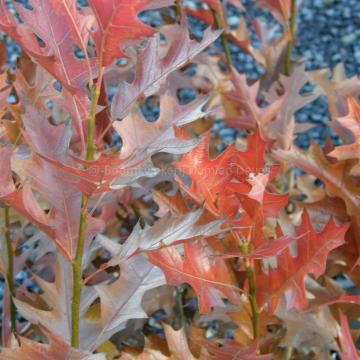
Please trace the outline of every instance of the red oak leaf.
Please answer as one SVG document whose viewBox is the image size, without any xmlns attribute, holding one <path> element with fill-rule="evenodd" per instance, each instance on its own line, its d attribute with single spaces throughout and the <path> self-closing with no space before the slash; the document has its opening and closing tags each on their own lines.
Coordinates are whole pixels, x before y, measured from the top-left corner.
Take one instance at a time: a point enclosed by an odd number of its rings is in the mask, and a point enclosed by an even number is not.
<svg viewBox="0 0 360 360">
<path fill-rule="evenodd" d="M 230 146 L 222 153 L 214 159 L 209 159 L 209 152 L 210 134 L 205 135 L 203 139 L 196 148 L 184 155 L 182 159 L 174 165 L 191 179 L 191 186 L 186 185 L 186 183 L 178 178 L 179 185 L 196 201 L 200 204 L 204 202 L 207 209 L 217 216 L 226 216 L 235 213 L 239 205 L 239 202 L 234 193 L 245 193 L 251 190 L 250 185 L 244 182 L 250 173 L 256 174 L 264 170 L 264 163 L 265 143 L 260 136 L 257 129 L 253 135 L 248 136 L 248 147 L 245 152 L 237 151 L 234 146 Z M 232 179 L 237 179 L 238 183 L 231 183 Z"/>
<path fill-rule="evenodd" d="M 191 151 L 184 155 L 182 159 L 174 165 L 191 179 L 191 187 L 187 186 L 180 178 L 177 178 L 180 185 L 192 198 L 200 204 L 204 202 L 207 209 L 216 215 L 220 216 L 217 204 L 217 198 L 219 194 L 225 190 L 226 186 L 233 177 L 232 165 L 234 156 L 236 150 L 233 146 L 229 146 L 224 152 L 214 159 L 209 159 L 209 155 L 210 133 L 208 133 L 196 147 Z M 228 199 L 229 203 L 232 200 Z"/>
<path fill-rule="evenodd" d="M 53 0 L 32 0 L 31 4 L 34 9 L 30 10 L 19 4 L 14 4 L 21 19 L 19 24 L 4 5 L 4 9 L 0 9 L 0 28 L 13 38 L 31 58 L 55 78 L 63 87 L 61 92 L 62 96 L 54 101 L 66 109 L 70 114 L 77 132 L 81 139 L 83 147 L 85 143 L 83 134 L 82 121 L 87 114 L 89 105 L 87 84 L 97 76 L 96 57 L 89 58 L 87 51 L 87 46 L 91 28 L 95 21 L 93 15 L 85 15 L 76 9 L 75 2 L 68 0 L 57 1 Z M 82 56 L 76 56 L 76 48 L 80 49 Z"/>
<path fill-rule="evenodd" d="M 19 13 L 22 23 L 19 24 L 15 22 L 17 37 L 15 37 L 25 51 L 50 73 L 65 87 L 72 93 L 87 94 L 86 85 L 92 76 L 96 75 L 95 60 L 87 58 L 81 59 L 75 56 L 75 45 L 79 47 L 83 52 L 90 32 L 90 28 L 94 22 L 94 18 L 90 16 L 85 16 L 76 11 L 73 6 L 69 9 L 70 4 L 68 2 L 60 4 L 51 0 L 32 0 L 31 3 L 34 9 L 30 10 L 20 5 L 16 5 L 16 8 Z M 35 35 L 42 40 L 40 45 Z"/>
<path fill-rule="evenodd" d="M 224 120 L 231 126 L 241 129 L 245 128 L 248 129 L 255 129 L 257 125 L 261 128 L 274 119 L 282 104 L 283 99 L 278 99 L 267 107 L 260 107 L 257 102 L 258 92 L 259 92 L 260 82 L 257 82 L 249 86 L 247 83 L 246 76 L 240 74 L 234 69 L 232 69 L 232 76 L 231 80 L 233 88 L 230 92 L 225 93 L 225 97 L 239 109 L 239 115 L 228 117 Z"/>
<path fill-rule="evenodd" d="M 278 149 L 272 152 L 277 160 L 284 161 L 292 164 L 321 180 L 324 185 L 327 194 L 332 198 L 341 198 L 344 202 L 346 206 L 347 214 L 351 216 L 355 233 L 357 235 L 360 224 L 359 208 L 360 210 L 360 192 L 357 178 L 350 176 L 348 169 L 349 165 L 348 161 L 340 161 L 333 163 L 328 160 L 320 147 L 316 144 L 312 143 L 307 153 L 293 146 L 290 151 L 285 151 Z M 354 244 L 356 248 L 358 259 L 356 263 L 360 265 L 360 238 L 356 235 L 354 238 Z"/>
<path fill-rule="evenodd" d="M 213 257 L 214 252 L 206 242 L 198 240 L 196 241 L 188 242 L 184 244 L 184 256 L 181 255 L 175 246 L 159 250 L 148 252 L 149 260 L 163 271 L 169 284 L 174 285 L 180 285 L 184 283 L 190 284 L 197 295 L 199 302 L 199 309 L 201 313 L 209 313 L 214 306 L 224 307 L 223 298 L 226 298 L 235 304 L 239 302 L 237 288 L 224 260 Z"/>
<path fill-rule="evenodd" d="M 81 193 L 89 191 L 87 181 L 81 184 L 86 187 L 80 190 L 76 186 L 79 180 L 71 174 L 56 168 L 40 155 L 48 156 L 55 159 L 59 162 L 67 163 L 69 160 L 67 155 L 68 143 L 70 139 L 69 126 L 52 126 L 41 112 L 29 106 L 22 118 L 25 126 L 24 135 L 33 153 L 31 158 L 22 165 L 27 181 L 22 188 L 16 189 L 12 181 L 10 162 L 11 152 L 4 148 L 0 153 L 4 160 L 4 169 L 0 180 L 3 185 L 0 198 L 14 208 L 26 218 L 39 226 L 41 230 L 54 240 L 65 257 L 72 258 L 75 253 L 78 234 Z M 86 234 L 87 244 L 102 227 L 102 222 L 97 219 L 90 217 Z M 32 189 L 37 191 L 46 202 L 49 211 L 46 215 L 33 193 Z"/>
<path fill-rule="evenodd" d="M 157 4 L 151 4 L 151 0 L 89 0 L 90 4 L 97 19 L 98 27 L 95 37 L 98 52 L 102 58 L 101 65 L 106 66 L 110 65 L 115 58 L 126 57 L 123 51 L 124 47 L 130 45 L 131 41 L 143 39 L 154 34 L 155 30 L 151 27 L 141 22 L 138 18 L 138 13 L 145 9 L 150 5 L 154 6 Z M 166 3 L 159 1 L 159 7 L 163 7 Z"/>
<path fill-rule="evenodd" d="M 297 235 L 302 237 L 297 241 L 297 255 L 293 257 L 288 248 L 277 257 L 277 267 L 274 269 L 270 267 L 266 273 L 263 269 L 259 268 L 256 278 L 257 300 L 260 307 L 267 305 L 270 312 L 275 310 L 282 296 L 286 293 L 287 306 L 302 309 L 307 305 L 304 280 L 305 276 L 311 273 L 317 278 L 325 271 L 327 255 L 331 250 L 345 244 L 344 237 L 349 225 L 345 224 L 341 226 L 337 226 L 332 219 L 326 225 L 321 232 L 315 232 L 308 213 L 304 211 L 301 225 L 296 228 Z"/>
<path fill-rule="evenodd" d="M 143 95 L 149 96 L 158 90 L 161 84 L 166 83 L 168 76 L 191 60 L 214 41 L 220 35 L 221 31 L 212 31 L 208 28 L 205 32 L 201 42 L 190 39 L 187 22 L 184 18 L 180 25 L 168 25 L 161 28 L 161 33 L 166 37 L 167 43 L 164 52 L 163 45 L 157 36 L 150 38 L 145 48 L 138 50 L 138 55 L 133 83 L 121 82 L 119 89 L 114 96 L 111 107 L 111 116 L 115 119 L 121 119 L 130 111 L 132 104 Z"/>
</svg>

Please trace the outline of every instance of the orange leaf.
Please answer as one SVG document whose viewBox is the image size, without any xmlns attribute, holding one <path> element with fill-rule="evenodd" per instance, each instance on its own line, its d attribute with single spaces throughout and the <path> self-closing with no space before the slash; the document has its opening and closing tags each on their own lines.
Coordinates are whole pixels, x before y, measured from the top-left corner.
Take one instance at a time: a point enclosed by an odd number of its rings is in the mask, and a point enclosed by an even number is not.
<svg viewBox="0 0 360 360">
<path fill-rule="evenodd" d="M 346 224 L 338 227 L 333 220 L 329 221 L 321 232 L 315 232 L 308 213 L 304 211 L 301 225 L 296 228 L 297 235 L 302 237 L 297 241 L 297 255 L 293 257 L 288 248 L 277 257 L 277 267 L 274 269 L 269 267 L 267 274 L 263 269 L 257 269 L 256 282 L 256 291 L 258 304 L 262 307 L 267 304 L 271 313 L 275 310 L 282 296 L 286 293 L 287 304 L 288 308 L 295 307 L 302 309 L 307 305 L 304 280 L 305 276 L 310 273 L 318 278 L 325 270 L 328 253 L 333 249 L 345 244 L 344 237 L 349 226 Z"/>
<path fill-rule="evenodd" d="M 209 313 L 214 306 L 224 307 L 223 298 L 227 298 L 234 303 L 239 303 L 238 288 L 234 285 L 234 281 L 224 260 L 213 258 L 214 252 L 205 241 L 192 241 L 184 244 L 184 256 L 181 255 L 174 246 L 159 250 L 148 252 L 148 256 L 151 262 L 163 271 L 169 284 L 174 285 L 179 285 L 186 283 L 190 284 L 193 288 L 198 297 L 199 303 L 199 311 L 202 313 Z"/>
<path fill-rule="evenodd" d="M 95 37 L 99 54 L 102 58 L 102 66 L 109 66 L 115 58 L 126 57 L 123 51 L 123 47 L 130 44 L 131 41 L 143 39 L 145 37 L 153 35 L 155 31 L 153 28 L 141 22 L 138 18 L 138 13 L 145 9 L 152 0 L 89 0 L 90 4 L 94 12 L 98 22 L 98 29 Z"/>
</svg>

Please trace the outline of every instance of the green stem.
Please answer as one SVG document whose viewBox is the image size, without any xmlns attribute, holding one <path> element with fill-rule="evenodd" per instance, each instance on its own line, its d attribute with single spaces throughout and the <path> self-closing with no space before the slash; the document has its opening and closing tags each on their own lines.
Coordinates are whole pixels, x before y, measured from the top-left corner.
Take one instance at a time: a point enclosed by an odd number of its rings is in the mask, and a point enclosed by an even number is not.
<svg viewBox="0 0 360 360">
<path fill-rule="evenodd" d="M 294 45 L 295 32 L 296 24 L 296 17 L 297 11 L 296 0 L 292 0 L 291 11 L 291 13 L 289 21 L 289 40 L 287 46 L 285 58 L 284 71 L 285 75 L 288 76 L 290 75 L 291 67 L 291 56 Z"/>
<path fill-rule="evenodd" d="M 85 240 L 87 221 L 87 207 L 89 199 L 86 195 L 82 195 L 81 204 L 81 211 L 79 224 L 78 239 L 75 257 L 72 263 L 73 283 L 72 306 L 71 345 L 75 348 L 79 348 L 79 329 L 80 313 L 81 291 L 83 286 L 82 275 L 82 261 L 85 244 Z M 89 115 L 85 119 L 87 131 L 87 138 L 85 159 L 89 161 L 93 160 L 95 152 L 94 137 L 95 122 L 96 110 L 100 92 L 98 88 L 93 87 L 91 90 L 91 107 Z"/>
<path fill-rule="evenodd" d="M 228 42 L 226 38 L 226 36 L 224 32 L 223 31 L 220 37 L 221 42 L 224 49 L 226 61 L 228 66 L 231 67 L 232 65 L 232 61 L 231 54 Z M 212 8 L 213 19 L 214 17 L 215 27 L 218 29 L 222 29 L 223 26 L 221 21 L 220 14 L 214 10 Z"/>
<path fill-rule="evenodd" d="M 16 310 L 15 305 L 13 301 L 14 294 L 13 275 L 13 258 L 14 254 L 11 242 L 10 225 L 10 216 L 9 207 L 6 206 L 4 209 L 5 228 L 4 235 L 5 233 L 5 238 L 7 253 L 7 260 L 8 264 L 7 269 L 7 283 L 9 294 L 10 318 L 10 324 L 11 332 L 15 334 L 16 330 Z"/>
<path fill-rule="evenodd" d="M 86 225 L 87 214 L 86 207 L 88 200 L 86 196 L 83 196 L 81 202 L 81 210 L 80 221 L 76 253 L 73 263 L 72 261 L 73 281 L 72 311 L 71 345 L 76 348 L 80 347 L 79 346 L 79 331 L 80 311 L 81 291 L 83 286 L 82 277 L 82 260 L 85 241 Z"/>
<path fill-rule="evenodd" d="M 95 120 L 97 105 L 99 99 L 100 93 L 101 92 L 94 87 L 91 90 L 91 109 L 89 115 L 85 118 L 85 122 L 87 130 L 87 134 L 86 153 L 85 158 L 88 162 L 89 161 L 93 160 L 95 152 L 94 135 L 95 124 Z"/>
<path fill-rule="evenodd" d="M 247 265 L 246 270 L 246 276 L 248 281 L 249 291 L 249 299 L 251 307 L 252 313 L 252 317 L 253 331 L 254 339 L 258 338 L 258 337 L 260 333 L 260 326 L 259 317 L 260 313 L 257 304 L 256 300 L 255 279 L 254 273 L 253 269 L 251 265 Z"/>
<path fill-rule="evenodd" d="M 181 0 L 175 0 L 176 17 L 177 21 L 179 21 L 180 20 L 182 15 Z"/>
</svg>

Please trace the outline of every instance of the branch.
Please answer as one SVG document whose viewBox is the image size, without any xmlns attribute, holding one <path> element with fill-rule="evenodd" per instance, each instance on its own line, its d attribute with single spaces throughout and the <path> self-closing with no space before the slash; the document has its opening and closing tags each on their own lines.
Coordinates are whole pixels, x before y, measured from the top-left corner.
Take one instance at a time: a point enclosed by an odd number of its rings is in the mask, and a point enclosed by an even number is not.
<svg viewBox="0 0 360 360">
<path fill-rule="evenodd" d="M 229 46 L 225 33 L 223 32 L 220 37 L 221 42 L 224 49 L 226 61 L 228 66 L 231 67 L 232 65 L 232 61 L 231 54 Z M 212 9 L 212 12 L 216 28 L 218 29 L 222 29 L 223 27 L 219 13 Z"/>
<path fill-rule="evenodd" d="M 175 4 L 176 16 L 176 20 L 179 21 L 180 21 L 180 20 L 182 16 L 181 0 L 175 0 Z"/>
<path fill-rule="evenodd" d="M 248 282 L 249 290 L 249 294 L 248 294 L 252 312 L 253 336 L 255 340 L 258 337 L 260 333 L 260 325 L 259 318 L 260 312 L 258 308 L 256 300 L 255 279 L 253 268 L 249 263 L 246 267 L 246 275 Z"/>
<path fill-rule="evenodd" d="M 14 294 L 13 275 L 14 277 L 13 268 L 13 258 L 14 254 L 11 242 L 10 225 L 10 216 L 9 207 L 6 206 L 4 209 L 5 229 L 4 233 L 7 252 L 7 267 L 6 271 L 7 271 L 6 277 L 9 294 L 10 316 L 10 328 L 12 333 L 15 334 L 16 330 L 16 310 L 15 305 L 13 301 Z"/>
<path fill-rule="evenodd" d="M 82 279 L 82 263 L 85 241 L 87 221 L 87 207 L 89 199 L 86 195 L 82 195 L 81 204 L 81 210 L 79 226 L 77 247 L 75 257 L 72 263 L 73 281 L 72 310 L 71 341 L 71 345 L 77 349 L 79 346 L 79 330 L 80 312 L 81 290 L 84 285 Z M 96 110 L 98 101 L 100 94 L 100 87 L 102 79 L 101 73 L 98 79 L 97 86 L 91 88 L 91 107 L 89 115 L 85 119 L 87 131 L 87 138 L 85 159 L 89 161 L 93 160 L 95 152 L 94 137 Z"/>
<path fill-rule="evenodd" d="M 285 58 L 284 71 L 285 75 L 288 76 L 290 75 L 291 67 L 291 54 L 294 46 L 296 22 L 297 9 L 296 4 L 296 0 L 292 0 L 291 13 L 289 21 L 289 40 L 287 46 Z"/>
<path fill-rule="evenodd" d="M 253 335 L 254 340 L 259 337 L 260 331 L 260 321 L 259 317 L 260 315 L 260 311 L 257 305 L 256 298 L 255 276 L 254 274 L 253 265 L 250 259 L 246 259 L 246 278 L 247 276 L 249 290 L 248 291 L 248 296 L 251 308 L 252 317 Z M 248 254 L 249 250 L 249 241 L 242 242 L 236 231 L 231 230 L 232 234 L 240 245 L 240 249 L 243 254 Z"/>
</svg>

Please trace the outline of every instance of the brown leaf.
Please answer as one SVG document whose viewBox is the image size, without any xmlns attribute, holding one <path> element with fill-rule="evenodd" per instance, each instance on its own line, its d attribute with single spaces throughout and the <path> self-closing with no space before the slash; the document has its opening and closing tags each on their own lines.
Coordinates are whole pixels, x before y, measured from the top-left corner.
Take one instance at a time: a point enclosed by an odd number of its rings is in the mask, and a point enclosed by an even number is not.
<svg viewBox="0 0 360 360">
<path fill-rule="evenodd" d="M 138 251 L 150 251 L 164 246 L 168 246 L 175 242 L 189 240 L 197 237 L 212 236 L 222 231 L 220 228 L 221 220 L 202 225 L 195 225 L 198 221 L 202 213 L 201 209 L 194 212 L 190 212 L 181 216 L 167 216 L 162 218 L 152 226 L 147 226 L 142 229 L 139 222 L 135 227 L 125 243 L 121 245 L 114 242 L 102 235 L 97 236 L 98 241 L 111 253 L 112 257 L 109 263 L 111 265 L 119 264 L 123 261 L 131 256 Z"/>
<path fill-rule="evenodd" d="M 345 160 L 354 159 L 355 164 L 350 171 L 350 175 L 356 176 L 360 176 L 360 105 L 355 98 L 347 98 L 348 110 L 348 115 L 344 117 L 339 118 L 335 121 L 346 131 L 343 131 L 344 136 L 343 137 L 345 141 L 348 140 L 346 145 L 337 146 L 337 147 L 327 155 L 337 158 L 339 160 Z"/>
<path fill-rule="evenodd" d="M 179 105 L 177 99 L 167 92 L 161 97 L 160 104 L 160 117 L 154 122 L 150 122 L 145 119 L 140 109 L 136 107 L 132 109 L 131 113 L 122 120 L 113 123 L 114 128 L 123 140 L 121 152 L 121 158 L 133 157 L 136 162 L 156 152 L 166 152 L 176 154 L 181 154 L 190 150 L 197 144 L 197 139 L 184 140 L 176 136 L 174 130 L 174 126 L 179 127 L 191 122 L 206 115 L 202 110 L 207 100 L 206 98 L 201 98 L 186 105 Z"/>
<path fill-rule="evenodd" d="M 120 277 L 114 282 L 110 284 L 101 284 L 94 287 L 100 299 L 101 307 L 100 319 L 83 331 L 82 336 L 82 347 L 93 350 L 111 337 L 115 333 L 125 328 L 126 324 L 129 319 L 135 319 L 148 318 L 141 305 L 143 295 L 146 291 L 165 284 L 165 278 L 160 269 L 152 265 L 142 253 L 129 259 L 120 265 Z"/>
<path fill-rule="evenodd" d="M 48 339 L 50 344 L 44 344 L 33 341 L 23 337 L 19 338 L 20 345 L 9 348 L 2 348 L 0 355 L 1 360 L 54 360 L 105 360 L 105 354 L 92 354 L 88 351 L 84 351 L 71 348 L 67 343 L 63 341 L 61 337 L 56 336 L 47 331 L 43 330 Z"/>
<path fill-rule="evenodd" d="M 160 85 L 165 82 L 169 74 L 183 66 L 213 42 L 220 35 L 220 31 L 211 31 L 209 28 L 205 33 L 203 39 L 200 43 L 190 39 L 187 27 L 187 23 L 184 19 L 180 25 L 171 25 L 161 28 L 167 39 L 168 43 L 166 53 L 161 53 L 160 46 L 160 41 L 158 37 L 154 37 L 150 38 L 145 48 L 139 51 L 135 74 L 135 79 L 131 84 L 123 82 L 117 92 L 114 96 L 111 107 L 111 114 L 113 119 L 119 119 L 124 117 L 129 111 L 133 103 L 143 95 L 149 96 L 157 91 Z"/>
<path fill-rule="evenodd" d="M 264 124 L 264 131 L 269 133 L 269 137 L 276 140 L 276 144 L 281 148 L 287 150 L 291 145 L 293 141 L 295 129 L 295 121 L 294 116 L 295 112 L 316 99 L 321 94 L 315 89 L 312 93 L 305 96 L 301 95 L 300 91 L 306 82 L 308 82 L 308 78 L 305 72 L 304 64 L 295 67 L 289 78 L 281 74 L 279 81 L 282 84 L 280 88 L 278 83 L 274 83 L 269 92 L 265 94 L 266 100 L 271 104 L 278 103 L 281 99 L 281 106 L 274 120 L 268 124 Z"/>
<path fill-rule="evenodd" d="M 339 349 L 336 343 L 337 329 L 337 324 L 328 307 L 325 307 L 315 311 L 307 312 L 300 312 L 295 309 L 286 310 L 284 304 L 277 309 L 275 315 L 281 319 L 286 329 L 286 333 L 279 346 L 287 347 L 291 347 L 297 350 L 303 356 L 310 356 L 310 353 L 314 353 L 317 359 L 327 359 L 330 351 Z"/>
</svg>

